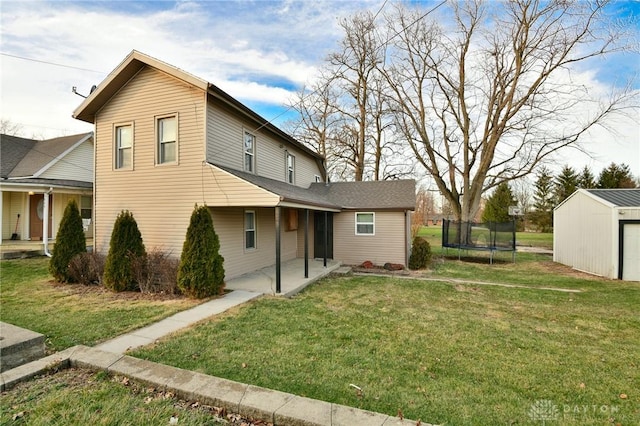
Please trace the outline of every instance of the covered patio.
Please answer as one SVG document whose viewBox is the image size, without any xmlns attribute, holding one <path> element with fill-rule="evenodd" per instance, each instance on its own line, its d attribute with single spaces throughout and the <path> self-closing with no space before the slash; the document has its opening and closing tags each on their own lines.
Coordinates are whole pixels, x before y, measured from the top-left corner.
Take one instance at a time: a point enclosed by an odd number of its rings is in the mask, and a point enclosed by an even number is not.
<svg viewBox="0 0 640 426">
<path fill-rule="evenodd" d="M 243 290 L 261 293 L 268 295 L 274 295 L 290 297 L 298 293 L 310 284 L 324 277 L 330 273 L 337 270 L 341 266 L 341 262 L 329 258 L 325 268 L 323 259 L 309 259 L 308 266 L 308 279 L 304 275 L 304 258 L 297 258 L 291 260 L 282 262 L 280 270 L 281 286 L 281 290 L 278 294 L 276 290 L 276 265 L 272 265 L 240 276 L 227 281 L 226 285 L 226 289 L 233 290 Z"/>
</svg>

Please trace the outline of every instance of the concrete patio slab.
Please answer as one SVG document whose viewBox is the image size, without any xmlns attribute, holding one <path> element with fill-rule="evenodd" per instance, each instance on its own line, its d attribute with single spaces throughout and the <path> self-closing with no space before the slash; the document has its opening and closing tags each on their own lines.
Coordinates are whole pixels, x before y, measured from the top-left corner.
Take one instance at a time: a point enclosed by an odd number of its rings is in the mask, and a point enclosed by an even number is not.
<svg viewBox="0 0 640 426">
<path fill-rule="evenodd" d="M 275 265 L 269 266 L 227 281 L 225 288 L 235 290 L 244 290 L 278 296 L 291 297 L 300 292 L 310 284 L 322 278 L 335 270 L 341 266 L 341 262 L 328 259 L 326 268 L 322 259 L 309 259 L 309 271 L 308 278 L 304 278 L 304 258 L 297 258 L 281 263 L 281 293 L 276 293 L 276 288 Z"/>
</svg>

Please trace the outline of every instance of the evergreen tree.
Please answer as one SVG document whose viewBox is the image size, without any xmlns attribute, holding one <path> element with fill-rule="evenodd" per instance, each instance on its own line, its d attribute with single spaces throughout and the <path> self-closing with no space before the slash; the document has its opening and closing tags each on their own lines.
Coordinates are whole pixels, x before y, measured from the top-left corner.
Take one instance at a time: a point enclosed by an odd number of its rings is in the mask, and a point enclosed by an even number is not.
<svg viewBox="0 0 640 426">
<path fill-rule="evenodd" d="M 597 184 L 596 185 L 595 177 L 589 168 L 585 166 L 578 178 L 578 187 L 580 188 L 589 189 L 596 188 Z"/>
<path fill-rule="evenodd" d="M 224 259 L 219 253 L 220 246 L 219 239 L 215 231 L 211 215 L 207 206 L 205 205 L 199 207 L 196 205 L 192 214 L 183 247 L 178 271 L 177 284 L 179 289 L 189 297 L 200 298 L 221 294 L 224 288 L 224 269 L 223 265 Z"/>
<path fill-rule="evenodd" d="M 509 207 L 517 204 L 517 203 L 509 185 L 506 181 L 497 186 L 487 201 L 482 216 L 482 222 L 508 222 L 513 219 L 509 216 Z"/>
<path fill-rule="evenodd" d="M 105 286 L 116 292 L 128 290 L 137 290 L 137 285 L 132 268 L 133 264 L 146 256 L 146 253 L 141 234 L 132 213 L 125 210 L 118 215 L 111 236 L 109 252 L 106 259 L 103 279 Z"/>
<path fill-rule="evenodd" d="M 64 212 L 56 238 L 56 242 L 53 251 L 49 266 L 49 271 L 58 282 L 71 282 L 73 281 L 69 273 L 69 264 L 75 255 L 86 252 L 86 243 L 81 216 L 76 202 L 73 198 L 67 205 Z"/>
<path fill-rule="evenodd" d="M 628 165 L 624 164 L 618 165 L 612 162 L 609 166 L 600 173 L 598 180 L 598 188 L 606 189 L 611 188 L 636 188 L 636 183 Z"/>
<path fill-rule="evenodd" d="M 555 197 L 556 205 L 562 202 L 575 192 L 578 187 L 579 177 L 576 173 L 574 169 L 567 165 L 565 165 L 562 170 L 560 174 L 555 178 L 555 184 L 554 193 Z"/>
<path fill-rule="evenodd" d="M 548 232 L 552 229 L 553 219 L 554 198 L 553 189 L 553 177 L 549 169 L 543 166 L 537 174 L 537 179 L 535 183 L 534 202 L 534 208 L 535 210 L 532 214 L 531 220 L 541 232 Z"/>
</svg>

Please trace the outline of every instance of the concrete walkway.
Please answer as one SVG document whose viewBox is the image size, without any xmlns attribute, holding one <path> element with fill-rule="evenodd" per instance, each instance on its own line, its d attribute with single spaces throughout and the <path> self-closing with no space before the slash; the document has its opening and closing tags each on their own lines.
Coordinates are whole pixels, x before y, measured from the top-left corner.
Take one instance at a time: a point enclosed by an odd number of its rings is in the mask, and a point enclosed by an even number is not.
<svg viewBox="0 0 640 426">
<path fill-rule="evenodd" d="M 160 338 L 192 325 L 207 318 L 221 313 L 233 307 L 247 302 L 257 297 L 261 296 L 261 293 L 237 290 L 226 294 L 220 298 L 214 299 L 187 310 L 180 312 L 151 325 L 117 337 L 96 346 L 96 348 L 104 351 L 118 354 L 122 354 L 130 350 L 153 343 Z"/>
</svg>

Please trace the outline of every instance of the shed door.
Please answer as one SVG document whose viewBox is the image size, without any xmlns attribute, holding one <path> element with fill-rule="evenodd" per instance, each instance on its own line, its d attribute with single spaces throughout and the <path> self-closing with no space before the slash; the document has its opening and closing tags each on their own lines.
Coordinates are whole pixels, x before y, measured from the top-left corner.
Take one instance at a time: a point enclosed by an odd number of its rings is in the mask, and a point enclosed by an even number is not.
<svg viewBox="0 0 640 426">
<path fill-rule="evenodd" d="M 624 227 L 623 242 L 622 279 L 630 281 L 640 281 L 640 224 L 631 224 L 627 223 Z"/>
</svg>

